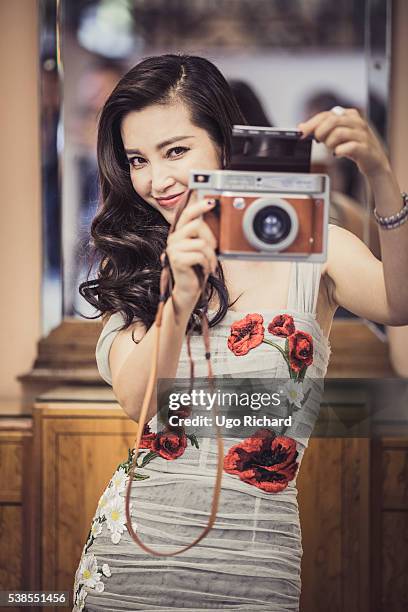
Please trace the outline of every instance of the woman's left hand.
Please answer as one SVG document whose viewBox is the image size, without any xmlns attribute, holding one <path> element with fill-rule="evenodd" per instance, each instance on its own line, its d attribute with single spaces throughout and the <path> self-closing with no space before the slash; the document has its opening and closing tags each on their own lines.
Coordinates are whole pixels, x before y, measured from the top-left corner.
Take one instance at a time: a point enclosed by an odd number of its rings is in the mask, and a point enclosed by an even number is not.
<svg viewBox="0 0 408 612">
<path fill-rule="evenodd" d="M 346 157 L 354 161 L 361 172 L 369 178 L 390 170 L 390 164 L 384 149 L 378 138 L 372 129 L 355 108 L 346 108 L 341 116 L 331 111 L 320 112 L 312 117 L 307 121 L 298 124 L 297 128 L 302 131 L 304 136 L 313 135 L 318 142 L 322 142 L 337 157 Z"/>
</svg>

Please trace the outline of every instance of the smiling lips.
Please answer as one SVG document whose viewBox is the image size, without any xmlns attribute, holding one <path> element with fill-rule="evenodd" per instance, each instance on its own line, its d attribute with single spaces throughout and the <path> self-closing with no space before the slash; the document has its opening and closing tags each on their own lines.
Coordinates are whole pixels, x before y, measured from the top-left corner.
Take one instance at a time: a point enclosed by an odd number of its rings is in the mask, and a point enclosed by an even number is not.
<svg viewBox="0 0 408 612">
<path fill-rule="evenodd" d="M 172 196 L 160 198 L 155 198 L 159 205 L 163 207 L 164 208 L 171 208 L 177 205 L 181 200 L 185 193 L 185 191 L 181 192 L 182 193 L 172 195 Z"/>
</svg>

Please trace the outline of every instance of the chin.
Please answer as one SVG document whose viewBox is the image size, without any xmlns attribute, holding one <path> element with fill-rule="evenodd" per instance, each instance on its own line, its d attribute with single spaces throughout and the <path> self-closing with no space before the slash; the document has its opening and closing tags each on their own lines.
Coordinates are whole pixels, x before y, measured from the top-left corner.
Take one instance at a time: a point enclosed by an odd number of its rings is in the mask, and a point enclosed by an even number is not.
<svg viewBox="0 0 408 612">
<path fill-rule="evenodd" d="M 171 210 L 162 212 L 163 217 L 171 224 L 173 222 L 176 212 L 177 209 L 173 209 Z"/>
</svg>

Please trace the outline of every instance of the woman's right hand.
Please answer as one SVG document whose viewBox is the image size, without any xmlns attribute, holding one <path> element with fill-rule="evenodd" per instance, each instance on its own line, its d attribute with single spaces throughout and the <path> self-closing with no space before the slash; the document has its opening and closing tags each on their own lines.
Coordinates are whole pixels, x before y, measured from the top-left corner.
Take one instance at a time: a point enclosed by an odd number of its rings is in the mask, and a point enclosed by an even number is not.
<svg viewBox="0 0 408 612">
<path fill-rule="evenodd" d="M 204 275 L 204 285 L 210 273 L 215 273 L 218 263 L 215 251 L 217 244 L 215 237 L 207 223 L 203 220 L 202 215 L 213 208 L 215 203 L 206 200 L 202 200 L 196 203 L 188 205 L 181 214 L 174 231 L 168 237 L 166 250 L 174 280 L 174 288 L 179 304 L 193 311 L 202 289 L 198 278 L 192 266 L 198 264 L 202 266 Z"/>
</svg>

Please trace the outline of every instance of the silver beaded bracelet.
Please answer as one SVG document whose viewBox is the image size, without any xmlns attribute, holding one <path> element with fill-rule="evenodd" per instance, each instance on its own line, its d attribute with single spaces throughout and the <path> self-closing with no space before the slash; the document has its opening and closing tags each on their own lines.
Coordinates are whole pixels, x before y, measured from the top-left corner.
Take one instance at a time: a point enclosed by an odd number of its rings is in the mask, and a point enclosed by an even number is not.
<svg viewBox="0 0 408 612">
<path fill-rule="evenodd" d="M 400 195 L 402 195 L 403 202 L 403 206 L 399 212 L 393 215 L 387 216 L 380 216 L 374 207 L 374 216 L 376 221 L 382 228 L 387 229 L 393 229 L 405 223 L 408 219 L 408 194 L 404 192 Z"/>
</svg>

